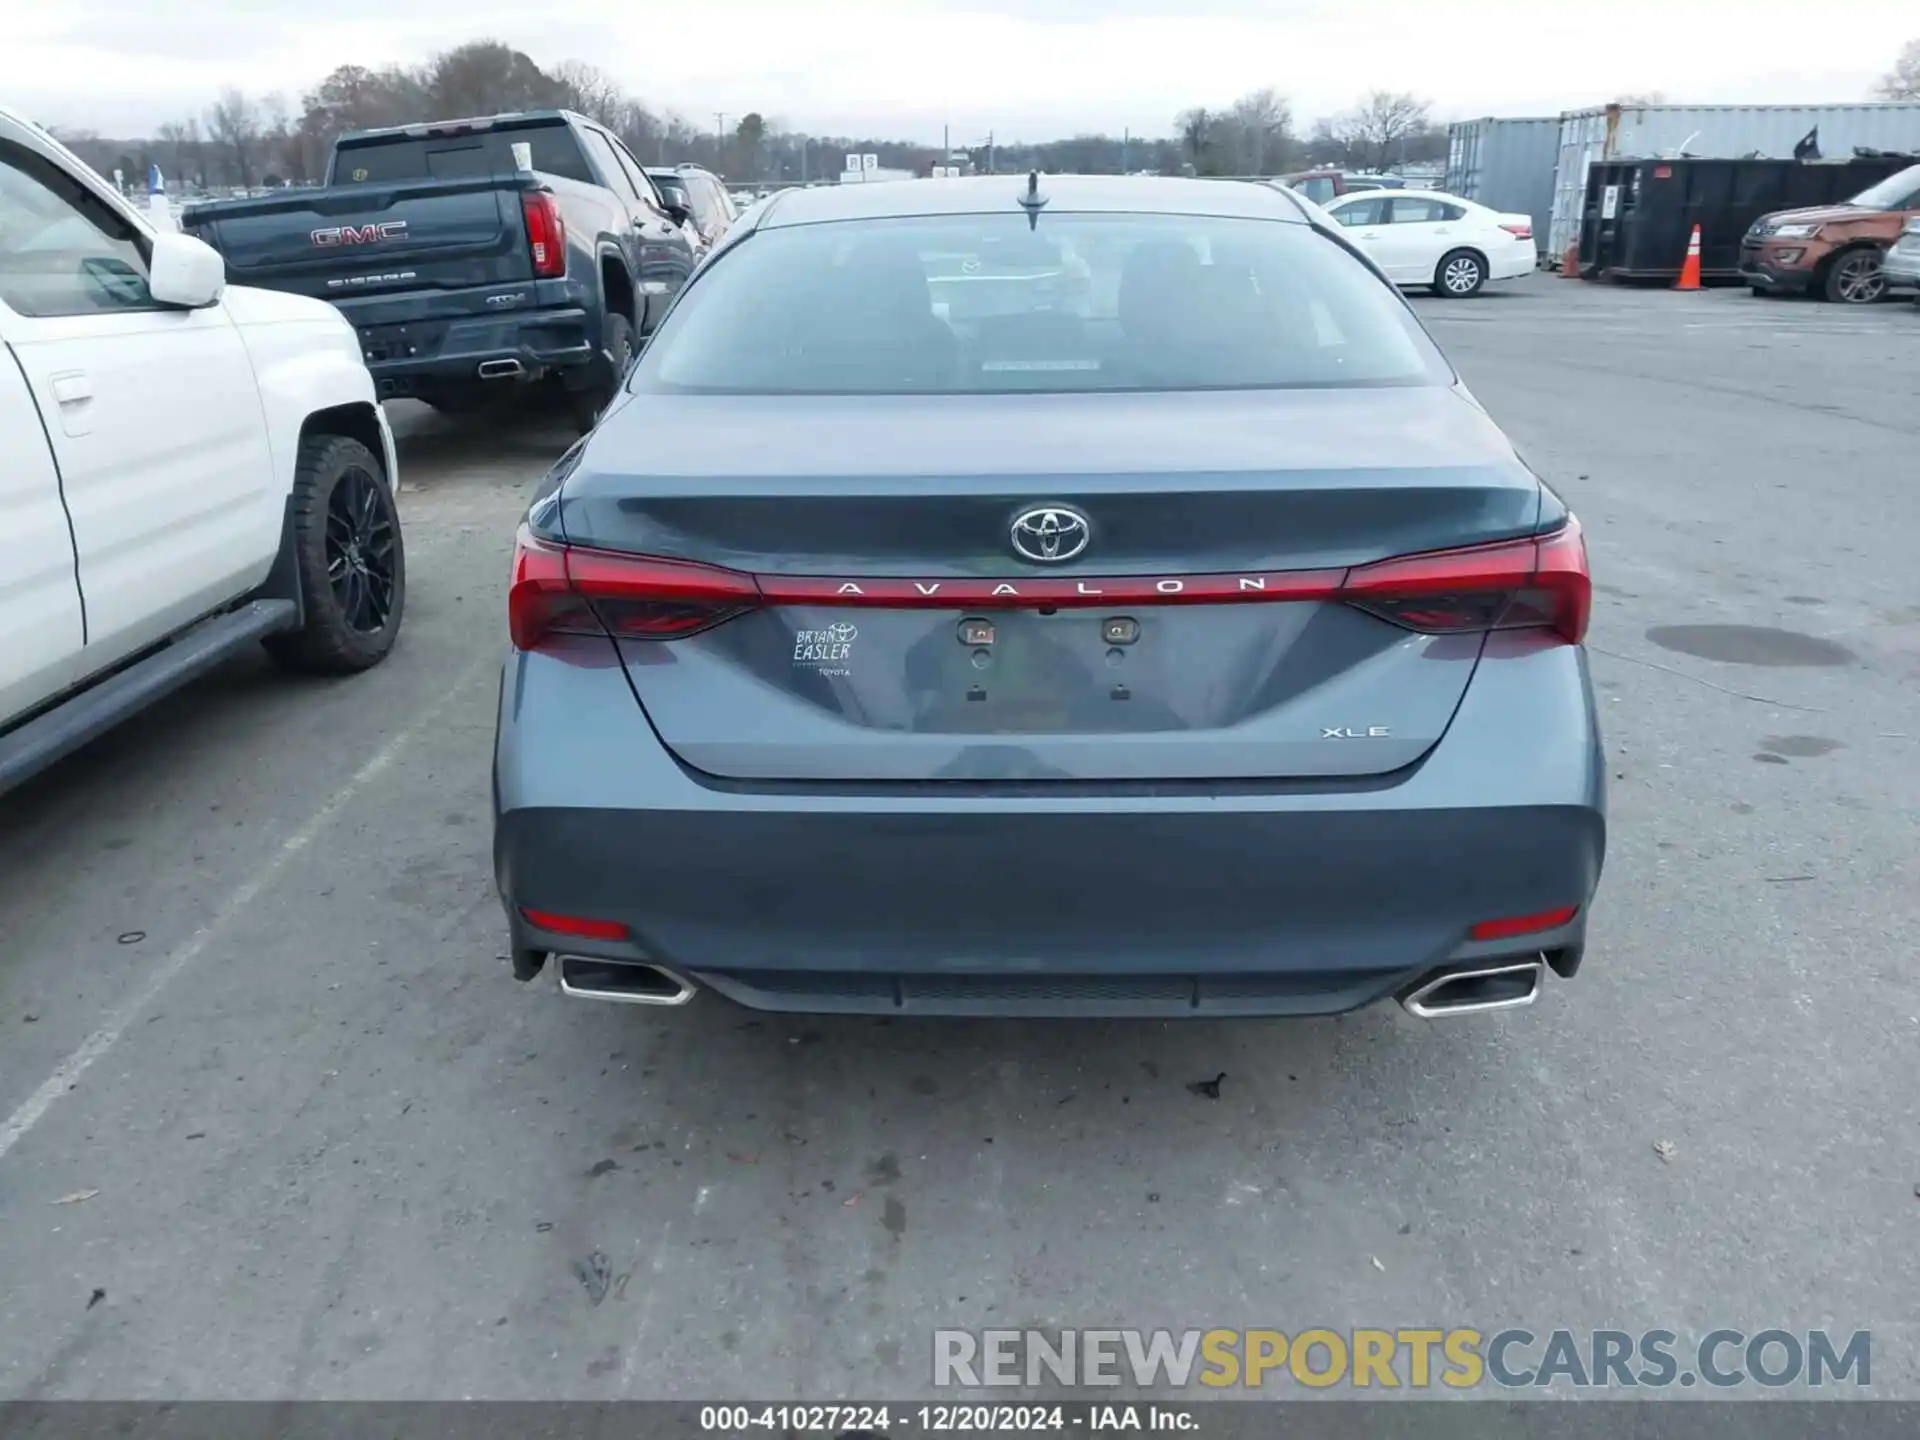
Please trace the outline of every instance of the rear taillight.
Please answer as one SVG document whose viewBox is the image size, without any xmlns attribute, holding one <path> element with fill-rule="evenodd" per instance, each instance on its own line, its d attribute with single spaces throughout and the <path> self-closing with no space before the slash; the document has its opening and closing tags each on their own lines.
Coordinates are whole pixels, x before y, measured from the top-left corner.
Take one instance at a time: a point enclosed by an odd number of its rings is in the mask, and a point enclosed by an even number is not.
<svg viewBox="0 0 1920 1440">
<path fill-rule="evenodd" d="M 1579 643 L 1585 634 L 1591 609 L 1591 586 L 1584 543 L 1578 522 L 1570 517 L 1563 528 L 1547 536 L 1392 559 L 1353 569 L 1340 589 L 1339 598 L 1406 628 L 1428 633 L 1474 632 L 1495 629 L 1549 628 L 1571 643 Z"/>
<path fill-rule="evenodd" d="M 1180 604 L 1336 602 L 1349 604 L 1410 630 L 1433 635 L 1538 628 L 1577 644 L 1584 637 L 1591 608 L 1591 588 L 1581 530 L 1571 517 L 1563 528 L 1547 536 L 1399 557 L 1343 571 L 1272 572 L 1254 575 L 912 580 L 868 577 L 761 576 L 685 561 L 569 547 L 540 539 L 523 526 L 517 538 L 509 596 L 509 629 L 516 648 L 531 650 L 552 635 L 581 635 L 659 641 L 690 637 L 762 605 L 945 609 L 1098 608 Z"/>
<path fill-rule="evenodd" d="M 1502 222 L 1500 228 L 1519 239 L 1531 239 L 1533 234 L 1531 222 Z"/>
<path fill-rule="evenodd" d="M 611 636 L 616 639 L 663 640 L 683 638 L 718 624 L 761 602 L 760 592 L 751 576 L 692 563 L 557 546 L 538 539 L 523 527 L 517 539 L 509 597 L 509 629 L 515 647 L 527 651 L 553 635 Z"/>
<path fill-rule="evenodd" d="M 554 194 L 544 191 L 535 191 L 523 194 L 522 203 L 526 234 L 532 256 L 534 277 L 539 278 L 561 278 L 566 274 L 566 240 L 564 223 Z"/>
</svg>

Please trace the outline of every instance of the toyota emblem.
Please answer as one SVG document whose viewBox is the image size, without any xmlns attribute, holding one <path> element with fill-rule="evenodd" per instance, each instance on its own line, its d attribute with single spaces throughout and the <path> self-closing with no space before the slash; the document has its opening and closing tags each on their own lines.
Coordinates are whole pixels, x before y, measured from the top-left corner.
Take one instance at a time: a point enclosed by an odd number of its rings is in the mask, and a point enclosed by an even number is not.
<svg viewBox="0 0 1920 1440">
<path fill-rule="evenodd" d="M 1022 512 L 1012 522 L 1010 539 L 1013 550 L 1023 559 L 1038 563 L 1061 563 L 1075 559 L 1085 551 L 1091 539 L 1091 526 L 1085 516 L 1070 508 L 1051 506 L 1030 509 Z"/>
</svg>

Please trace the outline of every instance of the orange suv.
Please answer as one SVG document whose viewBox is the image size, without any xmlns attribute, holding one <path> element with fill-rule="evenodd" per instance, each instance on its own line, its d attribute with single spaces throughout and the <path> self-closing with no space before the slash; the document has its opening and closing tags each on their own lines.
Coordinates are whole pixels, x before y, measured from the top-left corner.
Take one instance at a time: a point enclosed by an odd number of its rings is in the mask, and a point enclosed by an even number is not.
<svg viewBox="0 0 1920 1440">
<path fill-rule="evenodd" d="M 1884 253 L 1898 240 L 1908 219 L 1920 216 L 1920 165 L 1913 165 L 1883 180 L 1841 204 L 1775 212 L 1761 217 L 1747 232 L 1741 244 L 1739 272 L 1756 294 L 1817 293 L 1838 303 L 1865 304 L 1881 300 L 1889 285 L 1881 267 Z"/>
</svg>

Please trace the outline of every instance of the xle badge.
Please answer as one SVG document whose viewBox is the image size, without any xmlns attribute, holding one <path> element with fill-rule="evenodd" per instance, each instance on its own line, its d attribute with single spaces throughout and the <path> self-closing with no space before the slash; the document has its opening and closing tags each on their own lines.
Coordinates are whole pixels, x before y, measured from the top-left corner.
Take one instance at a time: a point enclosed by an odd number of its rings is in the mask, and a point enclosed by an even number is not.
<svg viewBox="0 0 1920 1440">
<path fill-rule="evenodd" d="M 1390 734 L 1389 726 L 1371 726 L 1364 729 L 1349 727 L 1322 727 L 1321 739 L 1389 738 Z"/>
<path fill-rule="evenodd" d="M 858 634 L 857 628 L 850 623 L 838 622 L 817 630 L 796 631 L 793 658 L 795 666 L 811 669 L 828 676 L 844 676 L 850 673 L 847 664 L 851 657 L 851 647 Z"/>
</svg>

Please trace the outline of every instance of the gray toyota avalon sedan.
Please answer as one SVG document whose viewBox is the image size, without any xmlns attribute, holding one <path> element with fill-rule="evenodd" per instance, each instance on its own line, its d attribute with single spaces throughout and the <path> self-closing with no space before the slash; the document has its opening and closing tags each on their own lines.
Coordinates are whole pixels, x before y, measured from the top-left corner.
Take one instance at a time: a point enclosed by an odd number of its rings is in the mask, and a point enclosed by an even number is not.
<svg viewBox="0 0 1920 1440">
<path fill-rule="evenodd" d="M 784 193 L 747 213 L 705 263 L 635 364 L 623 394 L 540 486 L 516 543 L 495 763 L 496 866 L 519 977 L 554 971 L 567 994 L 666 1006 L 713 993 L 758 1010 L 926 1015 L 1235 1016 L 1336 1013 L 1388 997 L 1429 1016 L 1519 1006 L 1578 968 L 1605 843 L 1603 758 L 1584 648 L 1591 589 L 1579 525 L 1472 397 L 1392 285 L 1313 210 L 1271 186 L 1172 179 L 1021 176 L 855 185 Z"/>
</svg>

